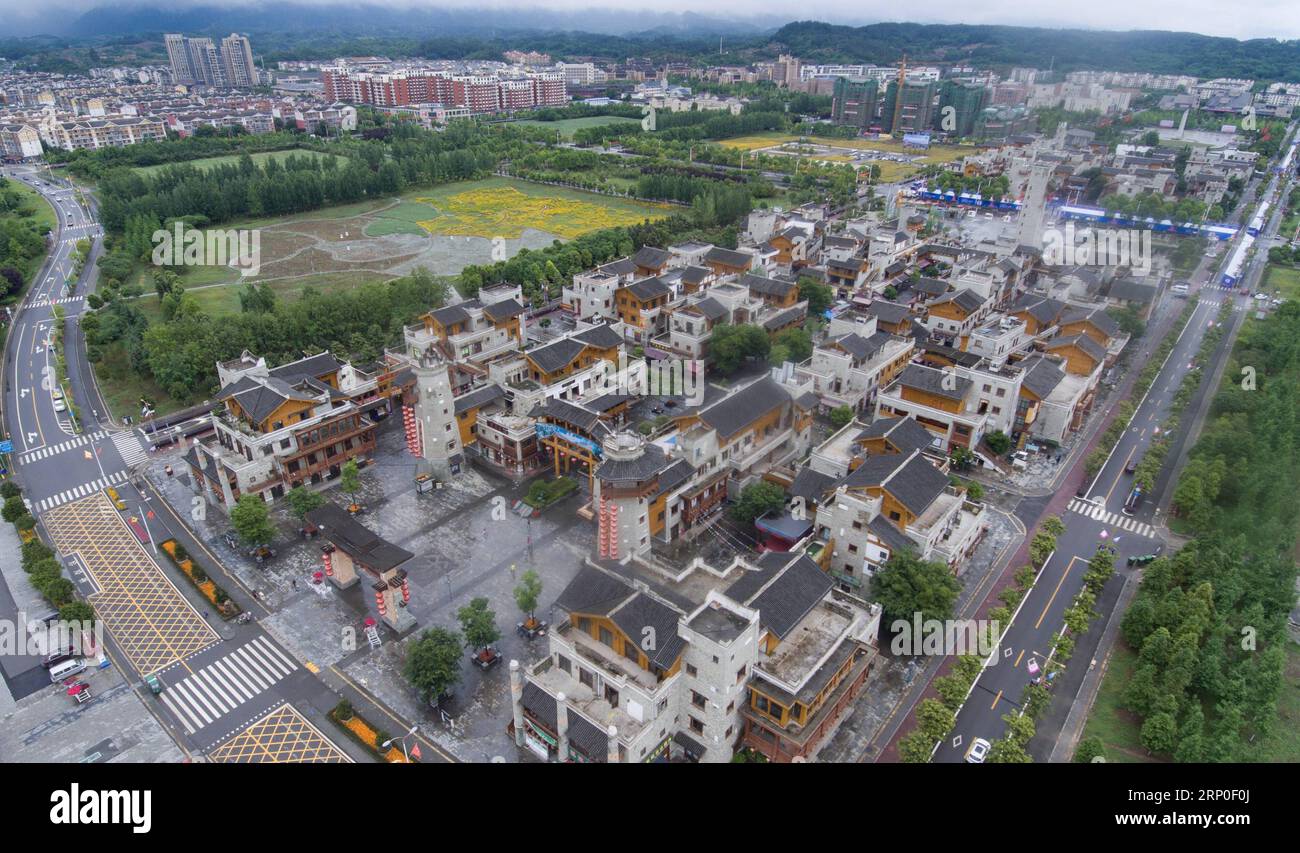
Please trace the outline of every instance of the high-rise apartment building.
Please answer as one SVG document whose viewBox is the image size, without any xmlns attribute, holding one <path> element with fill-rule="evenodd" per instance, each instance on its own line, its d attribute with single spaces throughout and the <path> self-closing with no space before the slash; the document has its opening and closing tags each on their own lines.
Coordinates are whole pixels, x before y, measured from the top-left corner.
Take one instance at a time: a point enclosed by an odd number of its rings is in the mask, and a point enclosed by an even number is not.
<svg viewBox="0 0 1300 853">
<path fill-rule="evenodd" d="M 250 88 L 257 85 L 258 79 L 250 42 L 246 36 L 233 33 L 221 40 L 221 57 L 226 77 L 227 84 L 235 87 Z"/>
<path fill-rule="evenodd" d="M 199 38 L 186 38 L 186 45 L 192 68 L 195 74 L 196 82 L 211 86 L 222 86 L 226 84 L 224 71 L 216 45 L 210 38 L 203 37 Z"/>
<path fill-rule="evenodd" d="M 932 126 L 934 110 L 933 105 L 937 88 L 935 83 L 909 80 L 904 83 L 900 98 L 897 81 L 891 81 L 887 88 L 882 114 L 882 127 L 895 136 L 906 133 L 921 133 L 929 130 Z"/>
<path fill-rule="evenodd" d="M 183 84 L 199 84 L 216 87 L 224 86 L 250 88 L 257 85 L 258 79 L 250 43 L 247 37 L 232 33 L 221 41 L 219 48 L 209 37 L 190 38 L 180 34 L 165 34 L 165 43 L 175 82 Z"/>
<path fill-rule="evenodd" d="M 878 104 L 878 85 L 876 80 L 859 78 L 837 77 L 834 84 L 832 111 L 833 124 L 867 128 L 874 123 Z"/>
<path fill-rule="evenodd" d="M 988 102 L 988 90 L 977 84 L 965 84 L 952 81 L 944 81 L 939 88 L 939 108 L 934 121 L 935 129 L 956 137 L 968 137 L 974 134 L 977 118 Z"/>
<path fill-rule="evenodd" d="M 187 84 L 195 82 L 197 78 L 194 69 L 191 64 L 185 37 L 180 34 L 165 34 L 165 44 L 171 67 L 174 81 L 179 84 Z"/>
</svg>

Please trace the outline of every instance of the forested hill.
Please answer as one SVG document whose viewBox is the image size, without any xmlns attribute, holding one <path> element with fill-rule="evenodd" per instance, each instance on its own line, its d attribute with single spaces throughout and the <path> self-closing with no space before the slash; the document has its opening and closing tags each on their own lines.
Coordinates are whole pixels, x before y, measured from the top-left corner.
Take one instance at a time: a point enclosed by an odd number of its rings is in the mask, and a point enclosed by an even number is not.
<svg viewBox="0 0 1300 853">
<path fill-rule="evenodd" d="M 918 62 L 970 62 L 978 66 L 1025 66 L 1066 71 L 1085 69 L 1147 71 L 1155 73 L 1192 74 L 1202 78 L 1225 77 L 1300 81 L 1300 42 L 1259 39 L 1245 41 L 1187 33 L 1156 31 L 1117 32 L 975 25 L 934 25 L 887 23 L 853 27 L 809 21 L 789 24 L 778 30 L 771 39 L 805 62 L 866 62 L 885 64 L 897 61 L 904 52 Z"/>
</svg>

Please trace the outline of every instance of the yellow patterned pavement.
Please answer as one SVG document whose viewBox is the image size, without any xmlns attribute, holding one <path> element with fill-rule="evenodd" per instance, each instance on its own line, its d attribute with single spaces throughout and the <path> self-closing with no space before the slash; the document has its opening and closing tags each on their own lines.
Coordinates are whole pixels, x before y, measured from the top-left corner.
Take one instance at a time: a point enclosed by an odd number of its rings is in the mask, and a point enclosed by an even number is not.
<svg viewBox="0 0 1300 853">
<path fill-rule="evenodd" d="M 221 639 L 164 574 L 102 493 L 43 512 L 42 520 L 59 553 L 79 555 L 98 591 L 88 597 L 106 628 L 135 669 L 145 676 L 178 662 Z"/>
<path fill-rule="evenodd" d="M 284 703 L 210 751 L 208 755 L 212 761 L 222 763 L 353 763 L 351 759 L 296 710 L 292 705 Z"/>
</svg>

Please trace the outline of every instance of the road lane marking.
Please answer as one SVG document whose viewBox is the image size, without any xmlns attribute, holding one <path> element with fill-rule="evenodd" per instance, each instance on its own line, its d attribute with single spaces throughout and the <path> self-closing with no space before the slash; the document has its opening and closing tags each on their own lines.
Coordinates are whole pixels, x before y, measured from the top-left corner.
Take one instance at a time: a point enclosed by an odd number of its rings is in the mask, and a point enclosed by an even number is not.
<svg viewBox="0 0 1300 853">
<path fill-rule="evenodd" d="M 1040 627 L 1047 613 L 1059 592 L 1065 580 L 1069 575 L 1075 561 L 1082 558 L 1076 556 L 1071 558 L 1064 571 L 1062 572 L 1061 577 L 1033 628 L 1037 629 Z"/>
</svg>

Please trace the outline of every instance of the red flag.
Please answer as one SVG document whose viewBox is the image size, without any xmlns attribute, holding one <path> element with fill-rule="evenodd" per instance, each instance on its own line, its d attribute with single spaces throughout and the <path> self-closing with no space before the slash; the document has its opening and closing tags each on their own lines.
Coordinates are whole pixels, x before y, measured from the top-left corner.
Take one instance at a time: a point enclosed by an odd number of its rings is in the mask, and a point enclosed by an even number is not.
<svg viewBox="0 0 1300 853">
<path fill-rule="evenodd" d="M 421 753 L 417 742 L 411 746 L 410 755 L 417 760 L 421 758 Z"/>
</svg>

